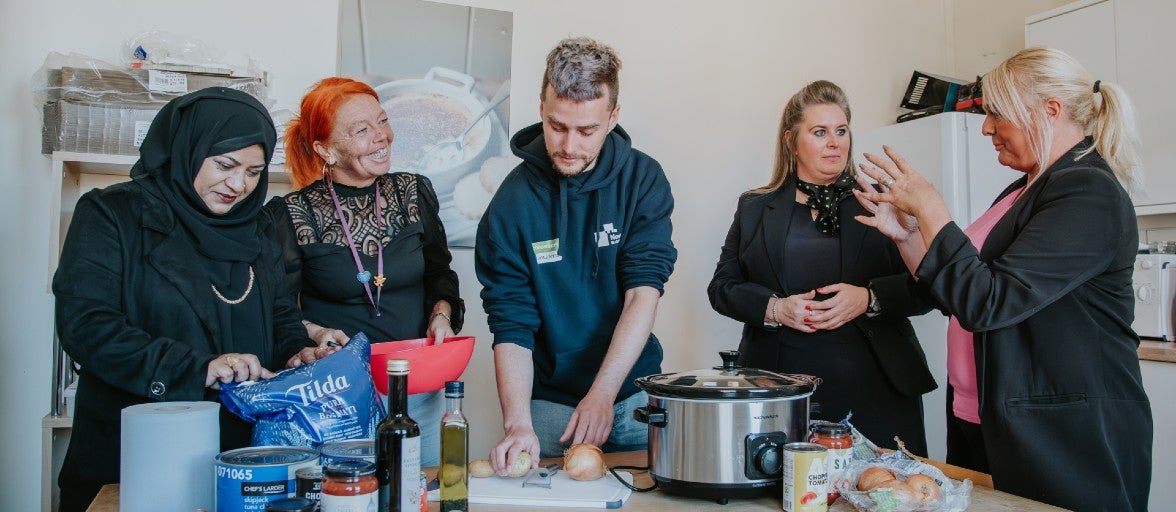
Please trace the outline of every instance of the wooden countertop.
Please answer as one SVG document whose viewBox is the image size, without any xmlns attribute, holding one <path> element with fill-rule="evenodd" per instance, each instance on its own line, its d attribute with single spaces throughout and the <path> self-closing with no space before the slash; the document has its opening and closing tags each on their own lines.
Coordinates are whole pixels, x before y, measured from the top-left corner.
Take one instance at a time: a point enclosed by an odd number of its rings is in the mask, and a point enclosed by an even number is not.
<svg viewBox="0 0 1176 512">
<path fill-rule="evenodd" d="M 1138 349 L 1139 359 L 1164 362 L 1171 362 L 1176 363 L 1176 342 L 1148 340 L 1141 340 L 1140 345 Z"/>
<path fill-rule="evenodd" d="M 764 496 L 756 499 L 732 500 L 726 506 L 719 506 L 714 501 L 676 496 L 658 490 L 647 493 L 634 493 L 623 506 L 623 510 L 650 512 L 708 512 L 720 509 L 725 512 L 771 511 L 778 512 L 782 509 L 781 496 Z M 949 477 L 956 479 L 971 478 L 974 483 L 968 512 L 1049 511 L 1065 510 L 1059 508 L 991 489 L 991 479 L 984 474 L 934 461 L 927 461 L 943 470 Z M 118 484 L 103 487 L 87 512 L 118 512 Z M 646 451 L 606 454 L 606 463 L 612 466 L 628 465 L 633 466 L 647 466 Z M 470 507 L 480 512 L 514 512 L 518 510 L 537 510 L 529 507 L 477 504 Z M 829 508 L 829 512 L 852 512 L 854 508 L 843 500 L 838 500 Z M 635 473 L 635 484 L 640 487 L 647 487 L 652 483 L 647 473 Z M 430 501 L 428 511 L 439 511 L 439 503 Z M 432 479 L 436 470 L 425 470 Z"/>
</svg>

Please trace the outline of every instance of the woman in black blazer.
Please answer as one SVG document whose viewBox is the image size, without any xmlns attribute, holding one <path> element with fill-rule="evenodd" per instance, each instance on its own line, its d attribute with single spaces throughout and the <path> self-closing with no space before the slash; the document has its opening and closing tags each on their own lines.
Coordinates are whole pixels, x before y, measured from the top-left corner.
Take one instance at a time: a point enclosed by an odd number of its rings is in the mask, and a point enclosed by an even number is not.
<svg viewBox="0 0 1176 512">
<path fill-rule="evenodd" d="M 312 362 L 314 353 L 300 314 L 284 283 L 278 247 L 271 241 L 273 227 L 258 217 L 266 196 L 267 168 L 277 137 L 266 108 L 249 95 L 235 90 L 211 87 L 170 101 L 156 116 L 140 148 L 140 159 L 131 170 L 132 181 L 89 192 L 79 198 L 53 282 L 57 334 L 65 351 L 80 365 L 74 428 L 60 475 L 61 511 L 85 510 L 101 486 L 119 480 L 120 411 L 127 406 L 154 401 L 218 400 L 219 383 L 264 378 L 293 359 Z M 221 450 L 248 446 L 252 426 L 221 408 Z"/>
<path fill-rule="evenodd" d="M 996 205 L 1021 191 L 983 240 L 980 250 L 951 219 L 942 197 L 901 156 L 887 148 L 889 159 L 866 155 L 880 169 L 864 166 L 865 173 L 884 185 L 880 192 L 860 193 L 859 200 L 876 215 L 860 219 L 896 240 L 913 273 L 938 304 L 972 333 L 980 434 L 962 441 L 949 439 L 949 463 L 956 449 L 967 449 L 985 459 L 997 489 L 1075 510 L 1146 511 L 1151 478 L 1152 421 L 1150 405 L 1143 388 L 1137 354 L 1138 338 L 1131 328 L 1134 307 L 1132 281 L 1138 237 L 1133 204 L 1124 187 L 1133 184 L 1138 167 L 1137 142 L 1128 101 L 1121 88 L 1092 79 L 1075 59 L 1057 50 L 1036 46 L 1017 53 L 982 79 L 986 113 L 983 132 L 991 137 L 1001 163 L 1026 174 L 1003 192 Z"/>
<path fill-rule="evenodd" d="M 854 184 L 849 125 L 850 111 L 844 91 L 830 81 L 811 82 L 790 99 L 784 110 L 778 134 L 775 170 L 769 185 L 743 194 L 707 292 L 714 310 L 745 324 L 740 345 L 741 364 L 779 372 L 812 374 L 824 380 L 814 393 L 814 418 L 838 421 L 852 411 L 854 425 L 875 443 L 893 447 L 896 434 L 914 453 L 927 454 L 921 395 L 937 387 L 907 316 L 925 311 L 927 306 L 913 294 L 913 282 L 893 242 L 851 219 L 865 210 L 849 197 Z"/>
</svg>

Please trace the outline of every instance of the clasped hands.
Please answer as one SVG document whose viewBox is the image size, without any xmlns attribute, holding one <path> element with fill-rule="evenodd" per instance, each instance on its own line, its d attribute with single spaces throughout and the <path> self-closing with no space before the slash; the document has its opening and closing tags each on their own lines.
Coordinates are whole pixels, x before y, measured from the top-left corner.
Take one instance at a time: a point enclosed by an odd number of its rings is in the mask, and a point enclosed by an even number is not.
<svg viewBox="0 0 1176 512">
<path fill-rule="evenodd" d="M 869 291 L 864 287 L 841 283 L 837 283 L 799 294 L 769 300 L 764 321 L 771 321 L 801 332 L 815 332 L 819 330 L 834 330 L 855 318 L 865 313 L 869 304 Z M 814 300 L 817 293 L 830 296 L 822 300 Z"/>
</svg>

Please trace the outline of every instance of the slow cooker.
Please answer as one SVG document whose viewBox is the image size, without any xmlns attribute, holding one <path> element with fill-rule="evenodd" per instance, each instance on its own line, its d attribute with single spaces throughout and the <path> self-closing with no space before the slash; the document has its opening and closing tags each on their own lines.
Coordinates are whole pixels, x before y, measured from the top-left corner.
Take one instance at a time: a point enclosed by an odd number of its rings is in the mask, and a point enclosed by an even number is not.
<svg viewBox="0 0 1176 512">
<path fill-rule="evenodd" d="M 681 495 L 712 499 L 725 504 L 729 498 L 747 498 L 762 495 L 779 486 L 782 472 L 782 445 L 807 438 L 810 397 L 821 380 L 814 376 L 778 373 L 738 366 L 738 351 L 721 351 L 722 366 L 688 372 L 657 374 L 637 379 L 636 385 L 649 394 L 649 405 L 634 410 L 634 418 L 648 425 L 648 455 L 650 476 L 661 490 Z"/>
</svg>

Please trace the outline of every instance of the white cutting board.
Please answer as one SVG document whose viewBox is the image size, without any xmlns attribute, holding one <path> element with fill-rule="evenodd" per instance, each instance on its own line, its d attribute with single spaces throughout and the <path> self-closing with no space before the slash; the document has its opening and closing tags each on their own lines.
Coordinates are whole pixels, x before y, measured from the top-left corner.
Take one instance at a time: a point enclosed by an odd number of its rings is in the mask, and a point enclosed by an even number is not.
<svg viewBox="0 0 1176 512">
<path fill-rule="evenodd" d="M 490 477 L 469 479 L 469 503 L 518 505 L 522 506 L 600 508 L 612 509 L 621 507 L 631 494 L 631 490 L 623 486 L 610 472 L 600 479 L 589 481 L 578 481 L 570 479 L 562 471 L 551 476 L 551 489 L 531 486 L 522 488 L 522 483 L 525 477 L 513 478 Z M 435 490 L 428 492 L 428 501 L 439 501 L 439 491 Z M 626 472 L 617 471 L 627 482 L 632 483 L 632 475 Z"/>
</svg>

